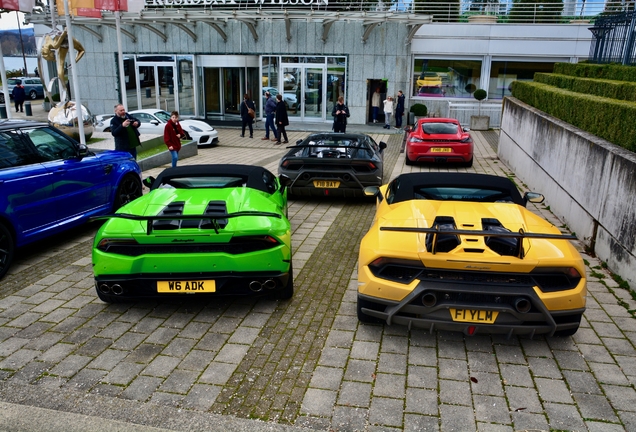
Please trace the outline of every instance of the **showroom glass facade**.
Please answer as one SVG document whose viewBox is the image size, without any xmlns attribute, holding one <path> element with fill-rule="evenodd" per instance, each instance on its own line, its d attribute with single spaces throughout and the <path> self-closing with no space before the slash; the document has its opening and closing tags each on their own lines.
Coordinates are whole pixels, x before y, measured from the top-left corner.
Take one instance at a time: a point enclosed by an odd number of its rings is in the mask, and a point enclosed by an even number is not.
<svg viewBox="0 0 636 432">
<path fill-rule="evenodd" d="M 487 89 L 489 100 L 499 100 L 511 95 L 511 82 L 517 80 L 532 81 L 536 72 L 552 73 L 555 62 L 527 61 L 496 59 L 443 59 L 419 58 L 415 57 L 413 63 L 412 83 L 413 83 L 411 96 L 415 98 L 458 98 L 471 99 L 474 91 L 479 88 Z"/>
</svg>

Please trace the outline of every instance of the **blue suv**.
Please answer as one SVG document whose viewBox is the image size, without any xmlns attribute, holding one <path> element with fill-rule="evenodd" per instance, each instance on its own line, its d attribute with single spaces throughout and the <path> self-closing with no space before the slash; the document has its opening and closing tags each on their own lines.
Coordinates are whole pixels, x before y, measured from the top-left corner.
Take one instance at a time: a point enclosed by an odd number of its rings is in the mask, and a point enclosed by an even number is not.
<svg viewBox="0 0 636 432">
<path fill-rule="evenodd" d="M 84 223 L 92 216 L 110 214 L 123 205 L 142 195 L 141 170 L 129 153 L 109 150 L 92 150 L 69 137 L 59 130 L 45 123 L 26 121 L 6 120 L 0 122 L 0 279 L 8 270 L 17 248 Z"/>
<path fill-rule="evenodd" d="M 35 78 L 27 77 L 17 77 L 13 78 L 7 78 L 7 85 L 10 98 L 13 98 L 12 93 L 14 87 L 19 83 L 23 85 L 25 89 L 26 98 L 33 100 L 44 97 L 44 87 L 42 82 L 40 78 L 34 77 Z M 0 103 L 4 103 L 4 95 L 0 90 Z"/>
</svg>

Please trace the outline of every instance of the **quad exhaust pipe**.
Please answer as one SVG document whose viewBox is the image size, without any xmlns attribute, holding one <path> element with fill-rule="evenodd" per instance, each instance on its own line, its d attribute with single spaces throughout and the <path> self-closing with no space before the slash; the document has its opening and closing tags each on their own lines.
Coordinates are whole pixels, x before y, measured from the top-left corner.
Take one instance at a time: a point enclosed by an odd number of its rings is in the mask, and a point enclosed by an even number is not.
<svg viewBox="0 0 636 432">
<path fill-rule="evenodd" d="M 272 289 L 276 288 L 277 285 L 275 280 L 271 279 L 268 279 L 264 281 L 255 280 L 250 282 L 249 285 L 250 290 L 254 292 L 259 292 L 263 290 L 264 289 L 272 290 Z"/>
<path fill-rule="evenodd" d="M 531 307 L 531 303 L 528 299 L 521 297 L 516 299 L 514 305 L 517 312 L 522 313 L 526 313 L 530 311 Z"/>
<path fill-rule="evenodd" d="M 99 284 L 98 289 L 101 293 L 106 294 L 122 295 L 124 291 L 123 287 L 122 286 L 118 284 L 114 284 L 111 286 L 105 283 L 104 283 L 100 285 Z"/>
<path fill-rule="evenodd" d="M 437 298 L 435 294 L 430 292 L 429 293 L 425 293 L 422 297 L 422 304 L 427 307 L 434 307 L 437 302 Z"/>
</svg>

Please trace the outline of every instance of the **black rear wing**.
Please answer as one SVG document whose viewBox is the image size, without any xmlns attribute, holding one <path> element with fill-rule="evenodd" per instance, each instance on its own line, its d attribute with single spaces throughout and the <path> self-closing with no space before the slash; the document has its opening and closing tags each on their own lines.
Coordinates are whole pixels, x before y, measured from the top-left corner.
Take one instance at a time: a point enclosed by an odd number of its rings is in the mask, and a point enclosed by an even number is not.
<svg viewBox="0 0 636 432">
<path fill-rule="evenodd" d="M 210 221 L 216 234 L 218 234 L 220 227 L 218 221 L 221 220 L 245 216 L 251 216 L 272 217 L 282 219 L 282 214 L 270 212 L 244 211 L 227 214 L 213 215 L 164 215 L 144 216 L 121 213 L 92 217 L 88 220 L 92 221 L 109 219 L 113 218 L 117 218 L 140 221 L 147 221 L 147 234 L 150 235 L 153 230 L 153 222 L 163 220 L 174 221 L 191 220 Z"/>
<path fill-rule="evenodd" d="M 520 228 L 518 232 L 508 232 L 473 230 L 441 229 L 437 226 L 433 228 L 389 227 L 380 227 L 380 231 L 388 231 L 405 232 L 433 234 L 432 245 L 432 253 L 435 254 L 437 249 L 437 245 L 440 235 L 454 235 L 477 236 L 488 237 L 511 238 L 520 239 L 519 246 L 517 250 L 517 257 L 522 259 L 524 254 L 521 244 L 524 239 L 542 239 L 565 240 L 577 240 L 577 237 L 573 235 L 563 234 L 529 233 Z"/>
</svg>

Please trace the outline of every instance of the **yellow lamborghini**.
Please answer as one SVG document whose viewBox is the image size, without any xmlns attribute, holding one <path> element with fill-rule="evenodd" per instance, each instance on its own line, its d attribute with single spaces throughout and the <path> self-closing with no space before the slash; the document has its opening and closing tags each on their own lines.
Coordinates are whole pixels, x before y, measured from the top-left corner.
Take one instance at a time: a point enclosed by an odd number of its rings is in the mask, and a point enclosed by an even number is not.
<svg viewBox="0 0 636 432">
<path fill-rule="evenodd" d="M 374 223 L 361 242 L 359 258 L 359 282 L 357 304 L 358 319 L 363 322 L 386 322 L 434 330 L 461 331 L 468 335 L 483 333 L 532 336 L 537 334 L 568 336 L 577 332 L 586 303 L 586 278 L 583 260 L 571 242 L 574 236 L 564 235 L 553 225 L 524 207 L 528 201 L 539 203 L 545 199 L 541 194 L 528 192 L 522 197 L 513 182 L 507 178 L 481 174 L 461 173 L 412 173 L 401 175 L 382 187 L 366 187 L 365 193 L 377 197 L 377 207 Z"/>
</svg>

